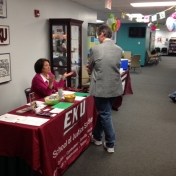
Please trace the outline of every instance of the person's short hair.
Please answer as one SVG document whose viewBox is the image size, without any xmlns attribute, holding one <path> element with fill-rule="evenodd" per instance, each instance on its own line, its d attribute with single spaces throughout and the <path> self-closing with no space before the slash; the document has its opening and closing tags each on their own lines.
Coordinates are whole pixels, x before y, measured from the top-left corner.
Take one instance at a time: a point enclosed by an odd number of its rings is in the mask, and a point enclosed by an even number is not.
<svg viewBox="0 0 176 176">
<path fill-rule="evenodd" d="M 109 25 L 105 24 L 101 25 L 98 29 L 98 35 L 101 35 L 99 34 L 104 33 L 104 36 L 107 38 L 111 38 L 112 36 L 112 31 Z"/>
<path fill-rule="evenodd" d="M 42 73 L 43 65 L 44 67 L 44 62 L 46 61 L 50 64 L 49 60 L 48 60 L 44 58 L 41 58 L 37 60 L 34 65 L 34 69 L 36 73 Z"/>
</svg>

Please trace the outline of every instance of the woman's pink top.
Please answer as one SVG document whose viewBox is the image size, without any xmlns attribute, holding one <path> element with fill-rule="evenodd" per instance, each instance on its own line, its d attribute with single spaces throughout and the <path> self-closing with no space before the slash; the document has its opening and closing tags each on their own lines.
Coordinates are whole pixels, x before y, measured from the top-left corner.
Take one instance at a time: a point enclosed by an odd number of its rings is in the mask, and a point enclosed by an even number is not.
<svg viewBox="0 0 176 176">
<path fill-rule="evenodd" d="M 54 80 L 53 87 L 51 90 L 48 85 L 48 81 L 44 82 L 44 80 L 41 76 L 40 74 L 36 74 L 33 79 L 32 81 L 31 90 L 30 92 L 34 92 L 35 94 L 35 100 L 42 98 L 43 98 L 50 95 L 55 92 L 59 90 L 58 89 L 59 87 L 63 87 L 65 85 L 66 81 L 61 79 L 59 82 L 56 82 L 56 80 Z M 54 74 L 50 73 L 49 72 L 49 76 L 51 76 Z M 28 101 L 29 103 L 29 100 Z"/>
</svg>

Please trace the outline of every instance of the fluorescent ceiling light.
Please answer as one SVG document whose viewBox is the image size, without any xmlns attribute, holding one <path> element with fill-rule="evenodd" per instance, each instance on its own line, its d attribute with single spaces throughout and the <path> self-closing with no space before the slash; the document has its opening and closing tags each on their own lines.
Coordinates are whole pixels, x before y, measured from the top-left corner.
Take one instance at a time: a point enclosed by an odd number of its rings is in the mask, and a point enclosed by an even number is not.
<svg viewBox="0 0 176 176">
<path fill-rule="evenodd" d="M 130 3 L 131 6 L 136 7 L 143 7 L 158 6 L 172 6 L 176 5 L 176 1 L 169 1 L 167 2 L 152 2 L 138 3 Z"/>
<path fill-rule="evenodd" d="M 104 23 L 104 21 L 100 20 L 96 20 L 96 23 Z"/>
<path fill-rule="evenodd" d="M 156 30 L 160 30 L 158 27 Z"/>
</svg>

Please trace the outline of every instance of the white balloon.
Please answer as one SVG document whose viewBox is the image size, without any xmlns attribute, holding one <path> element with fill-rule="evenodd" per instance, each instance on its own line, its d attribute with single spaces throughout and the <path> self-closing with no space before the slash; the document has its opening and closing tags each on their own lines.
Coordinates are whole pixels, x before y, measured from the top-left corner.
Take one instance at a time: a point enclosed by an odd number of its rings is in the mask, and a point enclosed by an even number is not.
<svg viewBox="0 0 176 176">
<path fill-rule="evenodd" d="M 150 22 L 149 24 L 148 22 L 148 27 L 150 27 L 154 24 Z"/>
<path fill-rule="evenodd" d="M 175 20 L 174 23 L 174 27 L 173 31 L 176 32 L 176 19 L 173 20 Z"/>
<path fill-rule="evenodd" d="M 166 21 L 166 25 L 169 31 L 171 31 L 175 30 L 175 26 L 176 20 L 172 17 L 168 17 Z"/>
<path fill-rule="evenodd" d="M 115 22 L 114 18 L 108 18 L 107 20 L 107 24 L 110 25 L 114 23 Z"/>
</svg>

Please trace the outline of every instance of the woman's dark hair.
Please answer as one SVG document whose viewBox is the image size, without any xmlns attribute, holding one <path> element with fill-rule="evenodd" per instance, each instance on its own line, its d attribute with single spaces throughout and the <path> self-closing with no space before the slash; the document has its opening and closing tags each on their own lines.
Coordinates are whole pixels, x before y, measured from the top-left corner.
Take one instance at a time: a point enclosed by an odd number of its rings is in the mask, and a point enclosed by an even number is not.
<svg viewBox="0 0 176 176">
<path fill-rule="evenodd" d="M 105 24 L 101 25 L 98 29 L 98 35 L 101 35 L 99 34 L 104 33 L 104 36 L 107 38 L 111 38 L 112 36 L 112 31 L 109 25 Z"/>
<path fill-rule="evenodd" d="M 45 60 L 46 61 L 50 64 L 49 60 L 43 58 L 39 58 L 41 59 L 38 59 L 34 65 L 34 69 L 36 73 L 42 73 L 42 69 L 44 65 Z"/>
</svg>

